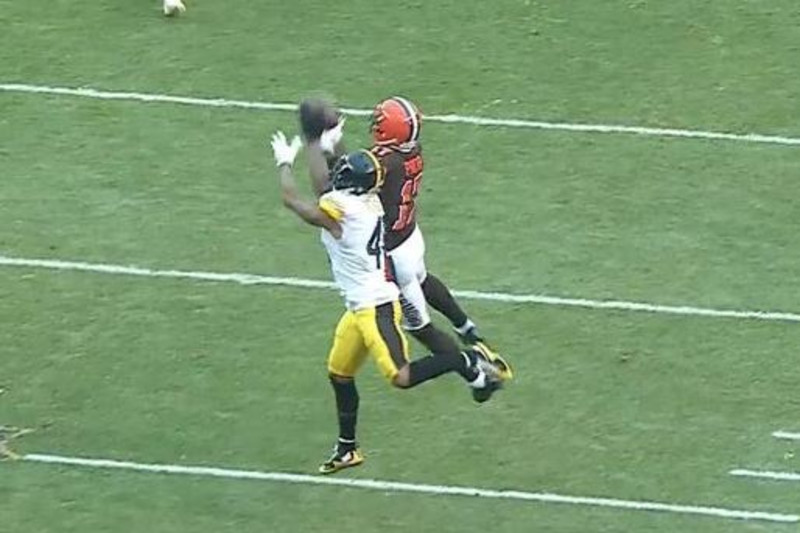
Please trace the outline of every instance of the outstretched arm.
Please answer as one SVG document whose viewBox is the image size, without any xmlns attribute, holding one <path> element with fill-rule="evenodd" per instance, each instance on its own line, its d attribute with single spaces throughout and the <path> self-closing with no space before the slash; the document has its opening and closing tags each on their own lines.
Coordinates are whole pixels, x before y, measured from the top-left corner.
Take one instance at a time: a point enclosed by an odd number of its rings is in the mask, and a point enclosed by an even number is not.
<svg viewBox="0 0 800 533">
<path fill-rule="evenodd" d="M 320 209 L 318 205 L 300 197 L 298 193 L 291 166 L 287 164 L 279 166 L 279 174 L 280 184 L 282 191 L 282 198 L 284 206 L 291 210 L 303 220 L 311 225 L 323 228 L 330 232 L 337 239 L 341 237 L 341 228 L 339 224 L 326 213 Z"/>
<path fill-rule="evenodd" d="M 287 141 L 284 134 L 279 131 L 272 138 L 272 146 L 275 159 L 278 166 L 278 172 L 283 202 L 286 207 L 291 210 L 307 223 L 328 230 L 336 239 L 340 238 L 342 233 L 340 225 L 317 205 L 300 197 L 292 170 L 292 165 L 297 154 L 302 145 L 299 138 L 295 137 L 290 145 Z"/>
<path fill-rule="evenodd" d="M 314 192 L 318 197 L 325 193 L 330 187 L 330 160 L 337 158 L 345 153 L 345 149 L 342 139 L 345 119 L 341 119 L 334 127 L 323 131 L 318 139 L 306 143 L 306 156 Z"/>
<path fill-rule="evenodd" d="M 328 159 L 317 141 L 308 144 L 306 148 L 306 157 L 314 193 L 319 197 L 329 189 L 330 177 L 330 173 L 328 163 Z"/>
</svg>

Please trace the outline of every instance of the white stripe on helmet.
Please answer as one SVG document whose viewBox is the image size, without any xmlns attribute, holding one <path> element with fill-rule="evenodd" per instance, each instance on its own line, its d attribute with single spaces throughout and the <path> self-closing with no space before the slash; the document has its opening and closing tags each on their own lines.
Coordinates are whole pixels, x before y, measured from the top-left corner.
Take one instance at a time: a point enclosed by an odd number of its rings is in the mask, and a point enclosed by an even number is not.
<svg viewBox="0 0 800 533">
<path fill-rule="evenodd" d="M 418 140 L 420 129 L 420 123 L 415 106 L 409 101 L 402 97 L 396 96 L 392 98 L 399 103 L 406 111 L 411 118 L 411 137 L 407 142 L 414 142 Z"/>
</svg>

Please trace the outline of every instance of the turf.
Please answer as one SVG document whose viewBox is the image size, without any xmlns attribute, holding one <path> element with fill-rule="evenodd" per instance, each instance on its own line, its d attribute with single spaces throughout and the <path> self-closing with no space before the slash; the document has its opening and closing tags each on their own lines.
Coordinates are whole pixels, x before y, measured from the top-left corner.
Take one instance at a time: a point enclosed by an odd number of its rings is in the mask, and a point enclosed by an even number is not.
<svg viewBox="0 0 800 533">
<path fill-rule="evenodd" d="M 561 2 L 414 2 L 402 8 L 359 0 L 332 7 L 322 2 L 192 2 L 186 17 L 165 21 L 154 2 L 0 1 L 0 81 L 289 102 L 313 92 L 329 93 L 348 106 L 367 107 L 387 94 L 404 93 L 431 112 L 797 135 L 796 11 L 789 1 Z M 800 510 L 792 486 L 730 478 L 730 467 L 800 470 L 793 446 L 769 438 L 775 429 L 798 430 L 796 380 L 800 329 L 791 324 L 465 302 L 486 333 L 515 362 L 519 379 L 494 402 L 477 409 L 454 377 L 410 392 L 390 390 L 372 367 L 361 378 L 363 411 L 359 434 L 369 459 L 353 476 L 793 512 Z M 738 143 L 516 130 L 430 123 L 425 126 L 426 172 L 421 210 L 430 268 L 458 288 L 797 312 L 800 248 L 796 247 L 797 148 Z M 324 360 L 341 304 L 334 292 L 6 268 L 0 269 L 0 423 L 43 428 L 18 443 L 20 451 L 293 472 L 312 472 L 336 436 Z M 7 255 L 328 279 L 318 236 L 281 208 L 265 141 L 274 128 L 295 129 L 293 114 L 0 93 L 0 253 Z M 384 530 L 531 531 L 786 531 L 794 528 L 705 518 L 247 482 L 76 470 L 24 463 L 1 464 L 1 523 L 11 531 L 105 531 L 124 521 L 129 531 Z M 346 135 L 351 146 L 366 142 L 366 121 L 352 118 Z"/>
</svg>

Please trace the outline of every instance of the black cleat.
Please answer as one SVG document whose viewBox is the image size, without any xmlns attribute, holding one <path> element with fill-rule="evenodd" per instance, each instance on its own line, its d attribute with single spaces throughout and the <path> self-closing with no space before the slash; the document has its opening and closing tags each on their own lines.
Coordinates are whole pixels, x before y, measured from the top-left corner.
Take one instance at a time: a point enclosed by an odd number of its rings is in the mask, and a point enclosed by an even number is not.
<svg viewBox="0 0 800 533">
<path fill-rule="evenodd" d="M 489 400 L 496 391 L 502 389 L 502 381 L 492 378 L 487 373 L 485 386 L 481 388 L 473 388 L 472 393 L 473 399 L 478 403 L 483 403 Z"/>
<path fill-rule="evenodd" d="M 487 352 L 481 349 L 480 345 L 476 345 L 469 349 L 465 352 L 471 360 L 474 367 L 484 375 L 485 383 L 483 387 L 476 388 L 472 387 L 472 395 L 474 400 L 479 403 L 483 403 L 489 400 L 496 391 L 502 388 L 504 379 L 499 368 L 494 363 Z"/>
</svg>

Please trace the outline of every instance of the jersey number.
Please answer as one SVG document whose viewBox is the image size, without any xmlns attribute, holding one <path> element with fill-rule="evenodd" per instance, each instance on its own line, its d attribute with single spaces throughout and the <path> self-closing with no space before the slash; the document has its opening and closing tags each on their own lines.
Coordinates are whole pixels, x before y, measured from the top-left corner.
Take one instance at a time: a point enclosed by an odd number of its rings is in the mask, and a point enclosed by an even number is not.
<svg viewBox="0 0 800 533">
<path fill-rule="evenodd" d="M 383 219 L 379 218 L 374 230 L 367 244 L 367 254 L 375 257 L 376 267 L 379 271 L 383 267 L 385 279 L 388 281 L 394 281 L 394 276 L 388 258 L 386 258 L 384 244 L 384 228 Z"/>
<path fill-rule="evenodd" d="M 384 235 L 383 226 L 383 222 L 382 218 L 379 218 L 374 230 L 367 244 L 367 254 L 375 257 L 376 265 L 376 269 L 381 269 L 381 260 L 384 254 L 383 233 Z"/>
<path fill-rule="evenodd" d="M 395 222 L 392 227 L 392 231 L 402 231 L 413 221 L 416 208 L 415 201 L 419 191 L 422 177 L 422 159 L 419 155 L 405 163 L 406 176 L 401 191 L 401 198 L 397 220 Z"/>
</svg>

